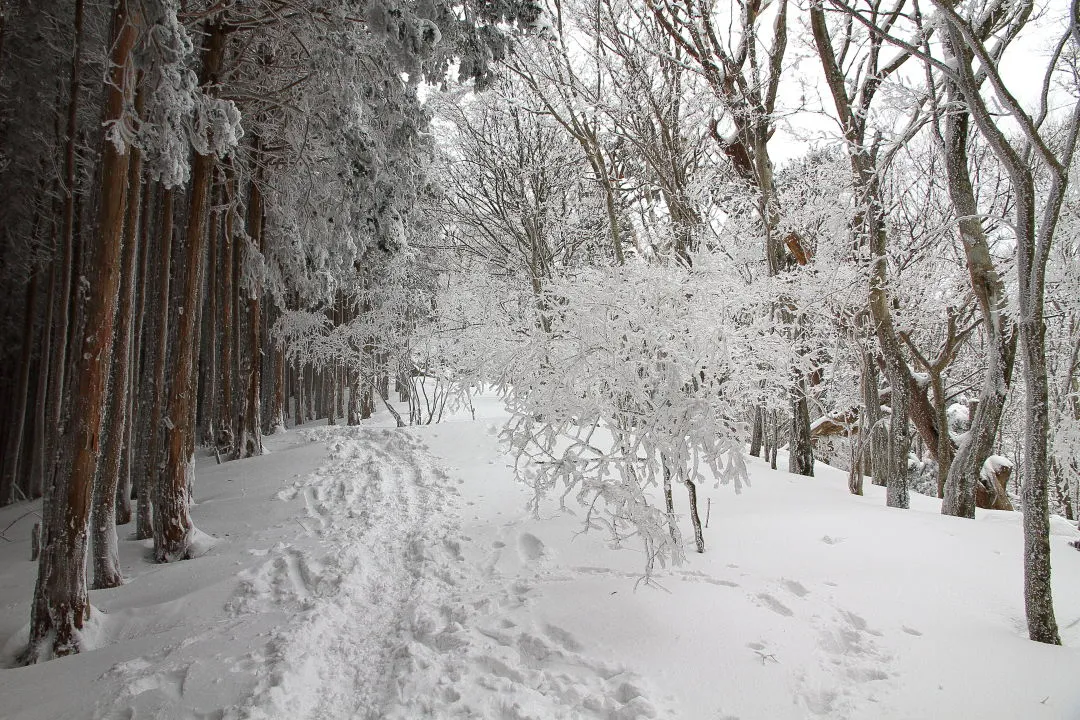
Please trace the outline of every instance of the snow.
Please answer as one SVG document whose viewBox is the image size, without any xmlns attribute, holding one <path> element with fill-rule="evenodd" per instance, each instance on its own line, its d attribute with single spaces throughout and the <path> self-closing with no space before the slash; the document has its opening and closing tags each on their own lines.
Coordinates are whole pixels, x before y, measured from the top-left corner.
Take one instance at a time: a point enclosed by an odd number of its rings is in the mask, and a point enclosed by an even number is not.
<svg viewBox="0 0 1080 720">
<path fill-rule="evenodd" d="M 955 428 L 961 430 L 969 429 L 971 420 L 970 415 L 970 410 L 967 405 L 959 403 L 952 403 L 946 408 L 947 421 L 950 428 Z"/>
<path fill-rule="evenodd" d="M 980 472 L 980 476 L 985 480 L 989 482 L 1000 472 L 1002 468 L 1013 468 L 1014 464 L 1009 458 L 999 455 L 991 455 L 985 460 Z"/>
<path fill-rule="evenodd" d="M 572 503 L 527 511 L 528 490 L 517 483 L 496 438 L 502 408 L 492 397 L 480 397 L 474 423 L 466 412 L 443 424 L 400 430 L 378 426 L 294 429 L 265 438 L 272 455 L 199 468 L 193 522 L 216 543 L 198 537 L 199 557 L 166 565 L 151 564 L 144 545 L 121 534 L 120 559 L 127 586 L 92 592 L 94 651 L 29 667 L 0 670 L 5 719 L 61 718 L 744 718 L 1066 718 L 1080 715 L 1080 613 L 1080 557 L 1067 543 L 1080 535 L 1060 517 L 1051 524 L 1055 597 L 1065 648 L 1027 641 L 1022 602 L 1020 515 L 982 510 L 974 521 L 941 516 L 936 500 L 913 495 L 910 512 L 884 508 L 884 491 L 867 483 L 865 498 L 847 493 L 846 474 L 818 463 L 814 479 L 771 471 L 757 458 L 747 462 L 753 484 L 737 497 L 729 487 L 699 486 L 702 511 L 711 506 L 706 553 L 642 582 L 643 557 L 631 540 L 616 549 L 602 533 L 580 533 L 584 513 Z M 31 504 L 0 508 L 0 527 L 11 542 L 0 543 L 0 645 L 8 663 L 25 640 L 36 565 L 28 561 Z M 685 492 L 676 492 L 676 508 L 688 538 Z"/>
</svg>

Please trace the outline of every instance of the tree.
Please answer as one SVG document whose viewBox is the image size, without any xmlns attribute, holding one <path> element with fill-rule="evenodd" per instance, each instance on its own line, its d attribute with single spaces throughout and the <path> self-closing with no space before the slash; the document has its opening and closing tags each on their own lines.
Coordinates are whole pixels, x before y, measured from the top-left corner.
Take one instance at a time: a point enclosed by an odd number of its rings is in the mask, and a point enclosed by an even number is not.
<svg viewBox="0 0 1080 720">
<path fill-rule="evenodd" d="M 752 0 L 736 3 L 727 42 L 720 40 L 726 35 L 715 26 L 720 19 L 711 2 L 674 3 L 667 0 L 649 0 L 648 6 L 656 20 L 695 65 L 721 104 L 722 116 L 712 121 L 711 133 L 731 162 L 734 172 L 750 191 L 763 242 L 767 273 L 774 277 L 794 264 L 805 265 L 809 259 L 798 232 L 781 233 L 782 212 L 768 145 L 777 128 L 777 100 L 784 66 L 787 43 L 788 3 L 782 0 L 773 9 L 771 34 L 763 32 L 770 12 L 769 3 Z M 790 398 L 789 471 L 812 477 L 814 465 L 807 380 L 799 363 L 788 369 L 791 377 Z M 806 334 L 791 322 L 801 316 L 788 297 L 780 297 L 777 301 L 785 323 L 792 326 L 792 341 L 803 346 Z M 753 420 L 756 426 L 764 417 L 756 405 Z M 795 250 L 789 261 L 788 243 Z"/>
<path fill-rule="evenodd" d="M 964 16 L 950 5 L 935 1 L 935 6 L 947 22 L 945 47 L 954 49 L 955 69 L 945 62 L 941 64 L 958 86 L 974 122 L 1009 175 L 1015 199 L 1013 221 L 1017 251 L 1017 324 L 1026 385 L 1023 501 L 1025 549 L 1025 601 L 1030 639 L 1060 645 L 1051 592 L 1047 481 L 1050 474 L 1047 440 L 1049 435 L 1048 396 L 1044 316 L 1046 268 L 1068 185 L 1068 176 L 1080 131 L 1080 101 L 1076 101 L 1058 138 L 1050 142 L 1046 121 L 1049 116 L 1048 90 L 1042 91 L 1040 107 L 1032 114 L 1023 108 L 1008 88 L 1000 74 L 1001 60 L 992 43 L 978 36 L 979 15 Z M 997 100 L 1015 122 L 1026 145 L 1022 147 L 1005 131 L 980 90 L 981 83 L 971 65 L 976 59 Z M 1080 4 L 1072 2 L 1069 28 L 1061 35 L 1045 73 L 1042 88 L 1048 88 L 1064 47 L 1070 42 L 1080 47 Z M 1016 10 L 1007 32 L 1019 32 L 1029 19 L 1032 6 L 1024 4 Z M 1040 204 L 1035 188 L 1035 167 L 1047 177 L 1046 193 Z"/>
<path fill-rule="evenodd" d="M 909 501 L 906 481 L 910 436 L 908 416 L 914 378 L 904 358 L 901 341 L 894 325 L 889 291 L 887 258 L 888 232 L 879 166 L 887 158 L 879 158 L 879 138 L 875 135 L 868 136 L 871 105 L 882 83 L 895 74 L 910 56 L 902 52 L 887 61 L 880 58 L 884 41 L 878 34 L 868 32 L 866 51 L 860 56 L 848 57 L 847 50 L 859 42 L 850 23 L 840 32 L 838 53 L 822 2 L 813 2 L 810 8 L 810 23 L 815 44 L 848 150 L 854 189 L 856 193 L 856 215 L 852 220 L 855 250 L 869 255 L 869 312 L 891 390 L 891 420 L 889 428 L 889 461 L 887 477 L 887 502 L 890 507 L 907 508 Z M 890 26 L 903 7 L 904 0 L 898 0 L 888 11 L 874 12 L 874 19 Z M 856 84 L 849 84 L 846 79 L 850 71 L 858 79 Z M 850 62 L 857 70 L 844 66 Z"/>
<path fill-rule="evenodd" d="M 32 661 L 79 651 L 80 633 L 90 616 L 85 574 L 92 489 L 100 451 L 100 439 L 111 363 L 115 305 L 119 286 L 121 244 L 130 151 L 117 127 L 124 121 L 125 106 L 131 103 L 134 81 L 132 54 L 142 19 L 137 13 L 130 15 L 126 2 L 118 3 L 113 15 L 111 66 L 103 115 L 101 194 L 97 232 L 88 248 L 91 271 L 96 279 L 87 291 L 85 305 L 86 331 L 70 382 L 72 413 L 62 435 L 61 457 L 54 472 L 45 505 L 41 558 L 33 605 L 28 653 Z"/>
</svg>

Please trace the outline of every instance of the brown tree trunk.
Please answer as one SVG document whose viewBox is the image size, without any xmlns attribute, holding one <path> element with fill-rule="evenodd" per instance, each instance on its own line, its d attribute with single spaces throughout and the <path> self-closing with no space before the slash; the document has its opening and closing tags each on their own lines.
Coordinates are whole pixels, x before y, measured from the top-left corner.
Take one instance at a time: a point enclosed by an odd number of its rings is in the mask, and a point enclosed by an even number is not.
<svg viewBox="0 0 1080 720">
<path fill-rule="evenodd" d="M 43 541 L 32 611 L 28 656 L 31 661 L 45 659 L 41 652 L 65 655 L 80 651 L 80 632 L 90 614 L 85 572 L 90 506 L 100 447 L 100 438 L 110 369 L 115 309 L 118 287 L 129 156 L 107 138 L 102 138 L 101 187 L 97 230 L 88 247 L 92 279 L 85 291 L 85 327 L 71 380 L 73 388 L 71 422 L 62 432 L 62 458 L 52 479 L 44 508 Z M 121 0 L 114 11 L 109 76 L 105 88 L 104 124 L 120 123 L 134 83 L 131 57 L 137 34 L 137 18 L 128 15 L 127 3 Z"/>
<path fill-rule="evenodd" d="M 143 408 L 141 382 L 145 369 L 142 364 L 143 334 L 143 320 L 147 283 L 146 273 L 150 251 L 150 213 L 152 194 L 144 184 L 139 185 L 140 201 L 137 243 L 137 267 L 134 271 L 135 281 L 134 310 L 131 327 L 131 343 L 127 381 L 129 398 L 128 413 L 120 478 L 117 486 L 115 522 L 118 526 L 132 522 L 132 484 L 134 479 L 145 476 L 145 446 L 144 423 L 140 422 Z"/>
<path fill-rule="evenodd" d="M 116 532 L 116 500 L 124 438 L 129 426 L 129 387 L 128 380 L 134 308 L 141 200 L 140 193 L 142 169 L 141 153 L 134 148 L 129 159 L 127 209 L 123 236 L 122 271 L 119 292 L 119 305 L 116 320 L 111 376 L 104 444 L 97 476 L 91 522 L 93 589 L 116 587 L 124 583 L 120 572 Z M 137 111 L 141 103 L 136 100 Z"/>
<path fill-rule="evenodd" d="M 194 407 L 194 367 L 197 333 L 197 311 L 209 208 L 209 193 L 215 161 L 213 156 L 196 153 L 192 165 L 184 261 L 186 272 L 180 306 L 185 310 L 179 317 L 173 380 L 169 391 L 168 416 L 171 421 L 166 430 L 166 456 L 164 469 L 154 504 L 154 555 L 157 563 L 187 559 L 194 530 L 189 514 L 189 489 L 194 475 L 194 460 L 192 453 L 195 428 L 190 423 Z M 225 48 L 225 26 L 219 22 L 207 22 L 201 85 L 210 89 L 216 83 Z"/>
</svg>

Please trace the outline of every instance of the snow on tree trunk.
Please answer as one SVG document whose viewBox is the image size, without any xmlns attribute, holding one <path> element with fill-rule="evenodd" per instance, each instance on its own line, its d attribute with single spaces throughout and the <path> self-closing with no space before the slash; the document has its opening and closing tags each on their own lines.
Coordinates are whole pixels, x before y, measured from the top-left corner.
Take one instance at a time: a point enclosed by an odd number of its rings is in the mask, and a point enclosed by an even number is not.
<svg viewBox="0 0 1080 720">
<path fill-rule="evenodd" d="M 678 543 L 680 534 L 677 525 L 673 500 L 672 483 L 670 461 L 666 458 L 662 456 L 663 470 L 663 491 L 667 516 L 667 520 L 672 541 Z"/>
<path fill-rule="evenodd" d="M 904 380 L 902 371 L 893 370 L 887 373 L 892 387 L 892 415 L 888 435 L 888 471 L 886 489 L 887 506 L 904 509 L 909 508 L 909 499 L 907 483 L 908 461 L 911 442 L 908 418 L 908 396 L 906 389 L 902 389 Z"/>
</svg>

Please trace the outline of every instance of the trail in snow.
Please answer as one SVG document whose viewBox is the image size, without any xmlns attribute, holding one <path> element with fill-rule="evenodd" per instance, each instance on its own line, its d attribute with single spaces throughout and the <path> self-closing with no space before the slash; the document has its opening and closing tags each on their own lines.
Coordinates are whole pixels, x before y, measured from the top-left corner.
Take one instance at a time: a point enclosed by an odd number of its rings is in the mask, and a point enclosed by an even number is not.
<svg viewBox="0 0 1080 720">
<path fill-rule="evenodd" d="M 529 611 L 531 587 L 525 576 L 502 579 L 494 568 L 502 552 L 514 552 L 530 573 L 542 573 L 545 549 L 539 538 L 526 534 L 516 538 L 514 547 L 495 547 L 485 563 L 468 563 L 461 553 L 451 482 L 418 441 L 405 431 L 330 427 L 309 432 L 309 438 L 328 443 L 330 461 L 278 494 L 283 501 L 303 497 L 307 510 L 303 531 L 311 542 L 279 543 L 260 566 L 243 574 L 239 592 L 229 605 L 236 617 L 257 613 L 281 613 L 281 622 L 264 647 L 238 660 L 232 670 L 256 677 L 252 698 L 224 716 L 248 718 L 498 718 L 507 720 L 577 718 L 628 720 L 658 716 L 636 677 L 622 668 L 590 659 L 569 632 L 533 621 Z"/>
</svg>

